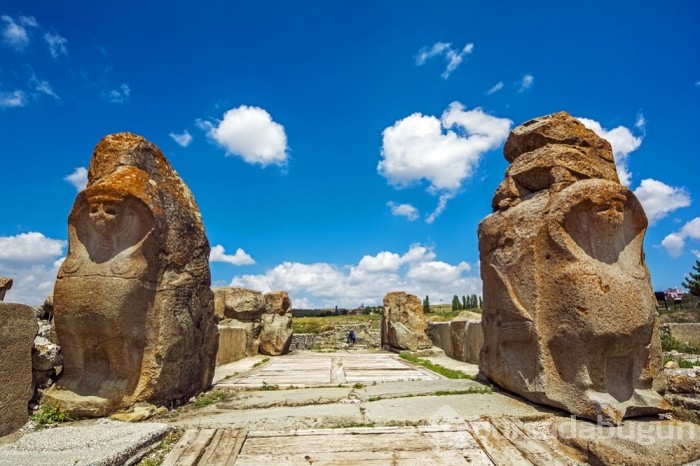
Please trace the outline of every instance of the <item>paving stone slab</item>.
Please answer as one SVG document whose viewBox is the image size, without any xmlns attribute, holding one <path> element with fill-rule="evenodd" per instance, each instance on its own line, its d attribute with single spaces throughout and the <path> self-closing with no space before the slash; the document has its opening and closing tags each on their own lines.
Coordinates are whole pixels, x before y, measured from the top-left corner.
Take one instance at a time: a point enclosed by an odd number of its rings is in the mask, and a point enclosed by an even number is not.
<svg viewBox="0 0 700 466">
<path fill-rule="evenodd" d="M 148 453 L 151 449 L 172 427 L 165 424 L 155 423 L 127 423 L 103 419 L 97 421 L 93 421 L 44 429 L 24 435 L 14 443 L 0 446 L 0 466 L 17 466 L 24 465 L 47 466 L 118 465 L 132 464 Z"/>
</svg>

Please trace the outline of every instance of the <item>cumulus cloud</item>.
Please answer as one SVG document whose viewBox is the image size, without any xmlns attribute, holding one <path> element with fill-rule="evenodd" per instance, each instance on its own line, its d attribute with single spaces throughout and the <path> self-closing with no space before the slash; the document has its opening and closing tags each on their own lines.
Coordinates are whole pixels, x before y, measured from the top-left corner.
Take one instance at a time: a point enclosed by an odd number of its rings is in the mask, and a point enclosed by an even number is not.
<svg viewBox="0 0 700 466">
<path fill-rule="evenodd" d="M 392 201 L 387 202 L 387 204 L 390 208 L 392 215 L 397 216 L 401 216 L 405 217 L 410 221 L 415 221 L 419 216 L 419 210 L 410 204 L 397 204 Z"/>
<path fill-rule="evenodd" d="M 429 294 L 432 303 L 451 302 L 453 295 L 481 294 L 481 282 L 477 275 L 470 275 L 471 266 L 465 262 L 454 265 L 435 260 L 435 254 L 432 249 L 415 243 L 402 255 L 388 251 L 383 251 L 375 255 L 364 255 L 357 265 L 341 267 L 326 263 L 305 264 L 296 262 L 285 262 L 259 275 L 244 275 L 233 278 L 231 285 L 263 291 L 284 290 L 289 292 L 295 308 L 308 308 L 312 307 L 329 308 L 336 306 L 353 308 L 361 305 L 380 305 L 385 294 L 391 291 L 404 290 L 422 298 Z"/>
<path fill-rule="evenodd" d="M 472 177 L 479 162 L 484 154 L 500 146 L 508 135 L 512 124 L 511 120 L 494 117 L 485 113 L 481 108 L 466 110 L 460 102 L 453 102 L 439 119 L 433 116 L 415 113 L 397 122 L 383 131 L 382 158 L 377 167 L 378 172 L 393 186 L 401 188 L 426 180 L 429 184 L 428 192 L 441 195 L 436 215 L 429 217 L 433 220 L 443 211 L 447 200 L 453 197 L 464 181 Z"/>
<path fill-rule="evenodd" d="M 52 291 L 59 265 L 60 266 L 67 242 L 63 240 L 51 239 L 38 232 L 30 232 L 11 236 L 0 236 L 0 276 L 5 276 L 13 278 L 14 284 L 5 297 L 5 301 L 36 305 L 41 304 Z"/>
<path fill-rule="evenodd" d="M 451 43 L 437 42 L 430 47 L 426 46 L 421 48 L 415 58 L 415 62 L 418 67 L 425 64 L 427 60 L 435 56 L 444 55 L 447 65 L 441 76 L 444 79 L 448 79 L 451 73 L 462 63 L 464 56 L 473 53 L 474 43 L 467 43 L 462 49 L 454 50 Z"/>
<path fill-rule="evenodd" d="M 533 86 L 534 82 L 534 78 L 535 77 L 530 74 L 525 74 L 521 80 L 519 84 L 519 87 L 518 92 L 521 93 L 529 89 Z"/>
<path fill-rule="evenodd" d="M 634 126 L 641 131 L 645 131 L 646 125 L 646 120 L 643 114 L 644 113 L 639 112 L 636 117 Z"/>
<path fill-rule="evenodd" d="M 87 168 L 83 167 L 76 167 L 74 172 L 64 177 L 63 179 L 71 184 L 75 187 L 78 192 L 82 191 L 86 187 L 88 180 L 88 172 Z"/>
<path fill-rule="evenodd" d="M 631 183 L 632 174 L 629 170 L 628 165 L 628 158 L 629 154 L 637 149 L 641 145 L 642 137 L 635 137 L 629 129 L 623 126 L 619 126 L 610 130 L 604 129 L 600 123 L 592 119 L 577 117 L 585 126 L 593 131 L 599 136 L 604 138 L 610 142 L 615 159 L 618 175 L 622 184 L 628 187 Z"/>
<path fill-rule="evenodd" d="M 34 28 L 38 25 L 34 17 L 21 16 L 16 20 L 7 15 L 0 17 L 3 23 L 2 32 L 3 43 L 18 51 L 22 51 L 29 45 L 30 39 L 28 31 L 28 28 Z"/>
<path fill-rule="evenodd" d="M 688 222 L 678 231 L 670 234 L 665 237 L 662 242 L 662 245 L 672 257 L 679 257 L 682 253 L 687 239 L 696 240 L 694 241 L 700 240 L 700 217 L 696 217 Z"/>
<path fill-rule="evenodd" d="M 641 203 L 649 220 L 650 225 L 654 224 L 659 220 L 665 217 L 670 213 L 680 208 L 686 207 L 691 204 L 691 199 L 689 193 L 683 188 L 671 187 L 662 182 L 651 179 L 644 179 L 641 183 L 634 191 L 634 193 Z"/>
<path fill-rule="evenodd" d="M 490 95 L 495 93 L 501 90 L 504 86 L 503 82 L 499 81 L 499 82 L 492 86 L 486 93 L 486 95 Z"/>
<path fill-rule="evenodd" d="M 216 245 L 211 248 L 210 255 L 210 262 L 223 262 L 238 266 L 255 264 L 255 260 L 241 248 L 238 248 L 234 255 L 225 254 L 225 248 L 221 245 Z"/>
<path fill-rule="evenodd" d="M 20 90 L 16 90 L 11 92 L 0 92 L 0 108 L 5 108 L 22 107 L 27 104 L 27 100 L 26 96 L 24 92 Z"/>
<path fill-rule="evenodd" d="M 57 34 L 49 32 L 44 34 L 44 39 L 47 44 L 49 51 L 54 59 L 58 58 L 61 55 L 67 55 L 67 39 Z"/>
<path fill-rule="evenodd" d="M 192 142 L 193 138 L 189 132 L 186 129 L 183 133 L 179 134 L 172 132 L 168 134 L 176 143 L 182 147 L 186 147 Z"/>
<path fill-rule="evenodd" d="M 122 104 L 126 102 L 130 96 L 131 90 L 129 86 L 125 82 L 117 88 L 108 91 L 105 95 L 110 103 Z"/>
<path fill-rule="evenodd" d="M 284 127 L 273 120 L 270 114 L 262 108 L 244 105 L 228 110 L 224 115 L 223 119 L 215 125 L 208 121 L 198 120 L 198 125 L 207 131 L 208 136 L 226 150 L 228 154 L 240 156 L 246 162 L 252 164 L 259 164 L 265 167 L 269 165 L 285 166 L 287 162 L 287 138 Z"/>
</svg>

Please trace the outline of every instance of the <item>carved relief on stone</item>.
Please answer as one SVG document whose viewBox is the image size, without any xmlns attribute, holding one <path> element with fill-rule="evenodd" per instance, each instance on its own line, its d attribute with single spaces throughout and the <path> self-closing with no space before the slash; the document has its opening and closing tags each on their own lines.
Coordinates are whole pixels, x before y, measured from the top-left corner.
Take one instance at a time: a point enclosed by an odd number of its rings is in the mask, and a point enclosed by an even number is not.
<svg viewBox="0 0 700 466">
<path fill-rule="evenodd" d="M 209 246 L 197 207 L 189 191 L 157 148 L 141 137 L 127 133 L 109 135 L 98 144 L 90 166 L 88 187 L 77 196 L 69 217 L 69 252 L 59 271 L 54 291 L 54 312 L 56 329 L 64 355 L 64 370 L 56 389 L 46 394 L 79 416 L 102 415 L 138 401 L 166 404 L 176 403 L 211 384 L 217 344 L 208 262 Z"/>
<path fill-rule="evenodd" d="M 601 416 L 606 422 L 619 423 L 623 417 L 659 412 L 668 406 L 651 387 L 661 368 L 660 342 L 656 328 L 656 308 L 642 246 L 647 220 L 640 203 L 629 189 L 621 185 L 611 173 L 606 144 L 567 114 L 561 113 L 534 120 L 514 130 L 518 144 L 506 142 L 506 148 L 526 147 L 530 152 L 516 154 L 506 174 L 506 178 L 494 197 L 494 213 L 484 219 L 479 226 L 479 236 L 484 298 L 483 324 L 485 341 L 480 358 L 480 370 L 495 382 L 531 400 L 565 409 L 574 414 L 591 419 Z M 552 143 L 553 139 L 587 143 L 585 154 L 563 143 Z M 567 138 L 562 128 L 574 128 L 575 137 Z M 603 150 L 601 157 L 592 148 Z"/>
</svg>

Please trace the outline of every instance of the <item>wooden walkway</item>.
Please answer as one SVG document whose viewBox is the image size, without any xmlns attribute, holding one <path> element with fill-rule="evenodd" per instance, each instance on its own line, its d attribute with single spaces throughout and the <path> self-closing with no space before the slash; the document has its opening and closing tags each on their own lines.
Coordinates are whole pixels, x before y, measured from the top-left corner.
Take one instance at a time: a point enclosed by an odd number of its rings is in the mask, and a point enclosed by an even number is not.
<svg viewBox="0 0 700 466">
<path fill-rule="evenodd" d="M 273 464 L 278 465 L 353 465 L 376 466 L 389 464 L 410 466 L 419 465 L 569 465 L 575 463 L 544 441 L 530 434 L 526 425 L 514 418 L 502 417 L 497 419 L 459 422 L 455 425 L 434 425 L 410 427 L 388 427 L 277 431 L 248 431 L 241 429 L 188 429 L 164 462 L 164 466 L 247 465 Z"/>
</svg>

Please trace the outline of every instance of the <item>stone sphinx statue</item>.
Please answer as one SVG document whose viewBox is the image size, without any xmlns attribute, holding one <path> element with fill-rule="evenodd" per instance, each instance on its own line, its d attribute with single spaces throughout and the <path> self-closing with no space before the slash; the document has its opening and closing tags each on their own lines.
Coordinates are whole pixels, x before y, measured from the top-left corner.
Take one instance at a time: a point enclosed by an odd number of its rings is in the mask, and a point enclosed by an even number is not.
<svg viewBox="0 0 700 466">
<path fill-rule="evenodd" d="M 140 401 L 163 405 L 177 404 L 209 386 L 212 380 L 218 342 L 210 280 L 208 243 L 197 206 L 189 190 L 156 147 L 141 137 L 128 133 L 106 136 L 96 147 L 88 174 L 88 187 L 79 193 L 69 216 L 69 252 L 59 271 L 54 291 L 54 319 L 64 358 L 63 375 L 57 380 L 57 387 L 44 395 L 47 402 L 57 401 L 64 410 L 76 416 L 101 416 Z"/>
<path fill-rule="evenodd" d="M 480 356 L 480 371 L 495 383 L 532 401 L 564 409 L 575 415 L 618 425 L 624 417 L 651 414 L 665 410 L 668 406 L 652 387 L 662 368 L 656 304 L 644 258 L 643 243 L 647 220 L 641 205 L 632 192 L 619 183 L 610 144 L 564 112 L 531 120 L 512 131 L 503 151 L 510 164 L 493 200 L 494 212 L 482 221 L 478 229 L 484 304 L 482 319 L 484 342 Z"/>
</svg>

